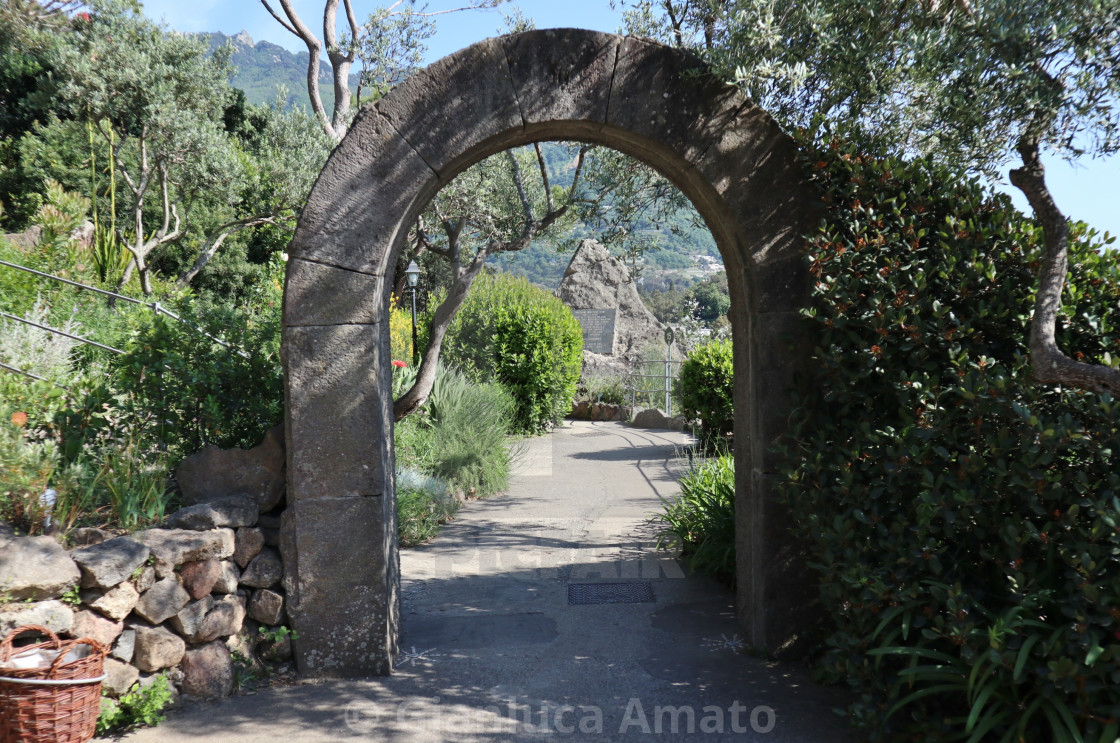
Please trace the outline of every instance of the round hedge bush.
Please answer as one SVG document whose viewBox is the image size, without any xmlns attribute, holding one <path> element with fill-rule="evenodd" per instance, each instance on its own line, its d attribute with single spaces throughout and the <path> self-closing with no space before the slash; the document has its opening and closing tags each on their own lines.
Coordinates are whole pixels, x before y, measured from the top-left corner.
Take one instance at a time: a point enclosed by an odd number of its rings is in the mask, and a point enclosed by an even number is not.
<svg viewBox="0 0 1120 743">
<path fill-rule="evenodd" d="M 705 448 L 725 448 L 733 427 L 733 347 L 730 339 L 709 342 L 696 348 L 682 364 L 678 377 L 674 382 L 673 391 L 683 413 L 688 419 L 700 419 L 700 438 Z"/>
<path fill-rule="evenodd" d="M 455 317 L 442 345 L 441 357 L 444 362 L 465 372 L 478 382 L 497 381 L 509 390 L 517 403 L 513 430 L 523 433 L 538 433 L 548 429 L 569 412 L 580 375 L 583 345 L 581 328 L 568 307 L 550 293 L 531 284 L 523 277 L 501 273 L 479 276 L 474 282 L 463 305 Z M 425 337 L 420 340 L 421 346 L 426 346 L 432 315 L 444 298 L 442 294 L 433 297 L 424 318 Z"/>
</svg>

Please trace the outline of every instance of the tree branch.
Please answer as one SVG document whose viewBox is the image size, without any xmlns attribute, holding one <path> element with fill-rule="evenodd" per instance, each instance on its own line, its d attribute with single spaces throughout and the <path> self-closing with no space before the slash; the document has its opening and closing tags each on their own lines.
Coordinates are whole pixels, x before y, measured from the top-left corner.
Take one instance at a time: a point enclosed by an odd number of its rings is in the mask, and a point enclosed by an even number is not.
<svg viewBox="0 0 1120 743">
<path fill-rule="evenodd" d="M 295 36 L 302 38 L 297 29 L 281 16 L 269 5 L 268 0 L 260 0 L 268 12 L 287 30 Z"/>
</svg>

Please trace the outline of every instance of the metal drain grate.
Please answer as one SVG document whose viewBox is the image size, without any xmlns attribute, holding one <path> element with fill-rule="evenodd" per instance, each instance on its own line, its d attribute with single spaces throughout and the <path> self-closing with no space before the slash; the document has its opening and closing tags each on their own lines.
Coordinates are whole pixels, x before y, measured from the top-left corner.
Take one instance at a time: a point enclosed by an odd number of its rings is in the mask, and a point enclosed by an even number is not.
<svg viewBox="0 0 1120 743">
<path fill-rule="evenodd" d="M 651 584 L 647 582 L 630 582 L 626 583 L 588 583 L 568 584 L 568 605 L 606 604 L 617 603 L 651 603 L 655 601 Z"/>
</svg>

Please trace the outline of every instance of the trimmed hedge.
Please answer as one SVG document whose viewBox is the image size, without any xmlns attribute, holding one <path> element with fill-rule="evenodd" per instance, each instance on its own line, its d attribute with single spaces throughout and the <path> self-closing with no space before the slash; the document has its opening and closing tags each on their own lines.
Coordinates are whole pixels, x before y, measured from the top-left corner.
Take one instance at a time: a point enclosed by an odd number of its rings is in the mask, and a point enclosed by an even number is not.
<svg viewBox="0 0 1120 743">
<path fill-rule="evenodd" d="M 569 412 L 581 371 L 582 349 L 582 331 L 570 310 L 558 299 L 546 291 L 532 285 L 523 277 L 501 273 L 494 275 L 481 275 L 474 282 L 463 305 L 453 320 L 441 350 L 441 359 L 448 365 L 460 369 L 479 382 L 497 381 L 510 391 L 516 402 L 514 430 L 524 433 L 538 433 L 547 429 Z M 443 299 L 443 294 L 432 298 L 424 318 L 424 337 L 419 339 L 420 346 L 426 347 L 432 316 Z"/>
<path fill-rule="evenodd" d="M 700 346 L 691 352 L 680 368 L 679 374 L 673 385 L 673 393 L 680 404 L 683 415 L 687 418 L 701 420 L 699 435 L 704 450 L 728 450 L 728 438 L 733 428 L 733 347 L 730 339 L 709 342 Z"/>
<path fill-rule="evenodd" d="M 818 670 L 827 681 L 847 681 L 862 695 L 849 714 L 875 741 L 1113 741 L 1120 726 L 1120 405 L 1106 396 L 1033 384 L 1026 348 L 1041 238 L 1037 228 L 1011 208 L 1009 201 L 926 161 L 873 160 L 836 145 L 805 157 L 829 212 L 807 258 L 815 284 L 812 306 L 803 313 L 816 340 L 810 396 L 800 400 L 787 450 L 784 494 L 820 579 L 823 649 Z M 1120 348 L 1120 261 L 1078 226 L 1058 335 L 1061 346 L 1078 359 L 1114 364 Z"/>
</svg>

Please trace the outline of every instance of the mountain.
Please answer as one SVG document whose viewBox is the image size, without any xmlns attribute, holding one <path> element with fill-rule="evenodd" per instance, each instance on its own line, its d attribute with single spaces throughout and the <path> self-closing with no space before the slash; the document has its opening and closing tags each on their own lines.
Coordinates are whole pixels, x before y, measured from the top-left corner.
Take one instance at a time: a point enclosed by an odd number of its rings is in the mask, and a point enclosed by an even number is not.
<svg viewBox="0 0 1120 743">
<path fill-rule="evenodd" d="M 215 50 L 227 44 L 233 47 L 231 61 L 235 71 L 230 84 L 244 91 L 249 102 L 255 104 L 268 103 L 275 99 L 278 87 L 283 86 L 287 92 L 285 106 L 299 105 L 310 108 L 307 92 L 307 69 L 309 56 L 307 52 L 293 53 L 282 47 L 267 41 L 255 42 L 245 30 L 236 35 L 229 36 L 219 32 L 198 34 L 207 40 L 211 49 Z M 330 67 L 326 62 L 320 60 L 319 79 L 323 103 L 327 111 L 331 110 L 334 101 L 333 86 Z M 350 90 L 356 90 L 358 75 L 350 75 Z"/>
</svg>

